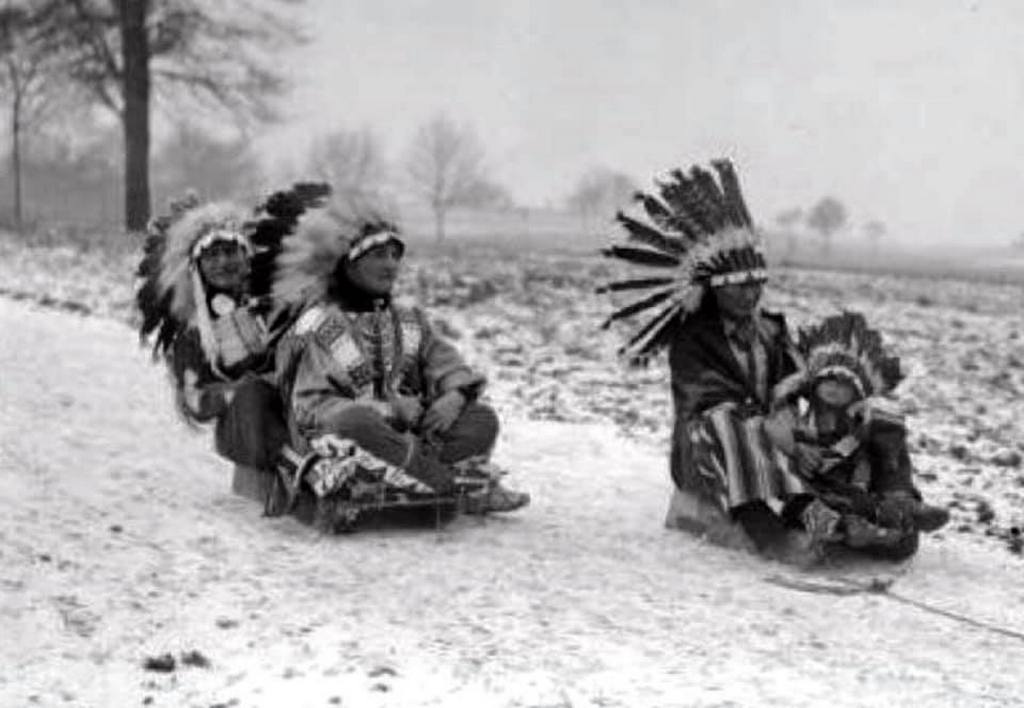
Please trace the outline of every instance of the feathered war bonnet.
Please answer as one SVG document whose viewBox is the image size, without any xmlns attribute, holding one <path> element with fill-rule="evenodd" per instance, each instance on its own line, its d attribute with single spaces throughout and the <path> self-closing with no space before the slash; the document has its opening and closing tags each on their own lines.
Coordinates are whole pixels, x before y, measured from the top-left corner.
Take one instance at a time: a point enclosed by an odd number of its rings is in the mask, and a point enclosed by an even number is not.
<svg viewBox="0 0 1024 708">
<path fill-rule="evenodd" d="M 159 330 L 154 346 L 154 353 L 166 353 L 179 332 L 190 325 L 198 328 L 204 349 L 209 355 L 215 347 L 206 300 L 206 288 L 198 268 L 198 259 L 204 251 L 216 243 L 224 241 L 235 243 L 251 258 L 253 246 L 246 232 L 246 213 L 238 206 L 225 202 L 200 204 L 193 194 L 171 205 L 171 215 L 153 219 L 149 225 L 144 256 L 137 273 L 143 280 L 136 294 L 136 302 L 143 316 L 140 337 L 144 342 L 154 330 Z"/>
<path fill-rule="evenodd" d="M 154 218 L 149 225 L 143 258 L 136 274 L 142 279 L 136 295 L 136 303 L 142 315 L 140 337 L 144 342 L 155 330 L 154 354 L 167 353 L 175 338 L 182 330 L 191 325 L 198 327 L 202 338 L 204 329 L 209 330 L 209 312 L 194 305 L 205 300 L 205 287 L 199 275 L 196 261 L 203 250 L 220 240 L 237 242 L 250 257 L 248 294 L 251 299 L 268 301 L 283 241 L 294 229 L 300 216 L 306 209 L 320 205 L 330 192 L 329 185 L 322 183 L 298 183 L 289 189 L 275 192 L 256 208 L 254 217 L 233 205 L 220 203 L 202 205 L 194 194 L 171 203 L 170 214 Z M 204 350 L 213 343 L 203 340 Z M 211 350 L 205 353 L 213 360 Z M 213 335 L 207 330 L 207 339 Z"/>
<path fill-rule="evenodd" d="M 644 272 L 598 287 L 598 293 L 628 292 L 638 298 L 610 315 L 601 327 L 608 328 L 613 322 L 642 314 L 650 317 L 618 351 L 631 363 L 642 363 L 667 343 L 673 324 L 698 310 L 708 288 L 731 284 L 765 281 L 767 276 L 763 242 L 750 217 L 732 163 L 722 158 L 711 163 L 718 177 L 699 166 L 692 166 L 688 174 L 676 168 L 662 181 L 656 181 L 657 194 L 638 192 L 635 198 L 639 207 L 633 215 L 620 212 L 615 217 L 627 236 L 627 243 L 608 247 L 602 251 L 604 255 L 642 268 Z"/>
<path fill-rule="evenodd" d="M 889 394 L 903 378 L 899 358 L 888 354 L 878 331 L 870 328 L 862 314 L 853 312 L 845 312 L 827 318 L 815 325 L 800 330 L 797 347 L 805 362 L 805 368 L 780 382 L 773 395 L 778 401 L 796 395 L 810 395 L 812 387 L 818 382 L 827 379 L 837 379 L 851 384 L 861 398 Z"/>
<path fill-rule="evenodd" d="M 405 246 L 398 228 L 382 207 L 363 199 L 350 198 L 335 199 L 320 208 L 310 210 L 300 218 L 292 236 L 285 241 L 277 265 L 277 271 L 272 290 L 274 298 L 290 306 L 299 306 L 323 300 L 327 295 L 339 264 L 344 260 L 354 261 L 376 246 L 393 243 L 399 247 L 400 254 L 404 254 Z"/>
</svg>

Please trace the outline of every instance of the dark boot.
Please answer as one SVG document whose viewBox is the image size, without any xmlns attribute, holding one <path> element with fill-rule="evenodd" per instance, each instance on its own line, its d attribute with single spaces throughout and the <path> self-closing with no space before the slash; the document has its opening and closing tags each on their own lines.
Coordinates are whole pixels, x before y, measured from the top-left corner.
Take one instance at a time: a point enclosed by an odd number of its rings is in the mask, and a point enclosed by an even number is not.
<svg viewBox="0 0 1024 708">
<path fill-rule="evenodd" d="M 847 515 L 843 518 L 844 540 L 849 547 L 858 549 L 873 548 L 884 548 L 893 547 L 900 543 L 907 533 L 899 528 L 888 528 L 874 524 L 860 516 L 852 515 Z"/>
<path fill-rule="evenodd" d="M 436 494 L 447 495 L 454 492 L 456 476 L 456 471 L 449 465 L 442 463 L 438 458 L 435 449 L 430 446 L 424 445 L 417 441 L 411 458 L 405 469 L 406 474 L 431 488 Z"/>
<path fill-rule="evenodd" d="M 530 494 L 506 488 L 499 482 L 495 482 L 488 487 L 480 491 L 471 493 L 467 495 L 465 511 L 472 514 L 482 514 L 496 512 L 511 512 L 527 506 L 531 502 Z"/>
<path fill-rule="evenodd" d="M 877 521 L 879 525 L 891 528 L 910 528 L 925 532 L 935 531 L 943 527 L 951 519 L 948 509 L 924 503 L 911 492 L 894 491 L 884 494 L 878 505 L 877 514 Z"/>
</svg>

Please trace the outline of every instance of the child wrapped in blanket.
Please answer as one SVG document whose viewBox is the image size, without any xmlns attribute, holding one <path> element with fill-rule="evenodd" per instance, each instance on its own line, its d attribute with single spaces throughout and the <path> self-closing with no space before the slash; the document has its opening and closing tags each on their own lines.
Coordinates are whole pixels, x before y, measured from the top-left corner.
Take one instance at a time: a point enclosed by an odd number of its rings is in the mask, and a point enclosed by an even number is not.
<svg viewBox="0 0 1024 708">
<path fill-rule="evenodd" d="M 827 318 L 816 326 L 800 331 L 798 347 L 807 367 L 780 383 L 775 392 L 777 411 L 766 423 L 766 432 L 781 449 L 788 450 L 811 493 L 797 495 L 788 501 L 782 515 L 791 525 L 801 526 L 822 543 L 837 543 L 881 557 L 898 559 L 910 556 L 917 551 L 919 533 L 937 530 L 949 520 L 948 510 L 924 503 L 913 479 L 914 472 L 906 444 L 907 429 L 904 420 L 888 396 L 903 377 L 898 358 L 887 355 L 878 332 L 869 328 L 862 314 L 849 312 Z"/>
</svg>

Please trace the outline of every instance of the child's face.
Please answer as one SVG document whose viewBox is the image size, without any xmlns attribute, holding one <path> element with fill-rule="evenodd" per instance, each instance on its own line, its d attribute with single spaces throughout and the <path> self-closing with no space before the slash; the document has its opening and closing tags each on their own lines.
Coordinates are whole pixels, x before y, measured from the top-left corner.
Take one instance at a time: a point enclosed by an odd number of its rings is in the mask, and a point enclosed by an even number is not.
<svg viewBox="0 0 1024 708">
<path fill-rule="evenodd" d="M 834 409 L 844 409 L 856 400 L 857 393 L 853 386 L 848 382 L 836 379 L 824 379 L 816 384 L 814 392 L 817 400 L 826 407 Z"/>
</svg>

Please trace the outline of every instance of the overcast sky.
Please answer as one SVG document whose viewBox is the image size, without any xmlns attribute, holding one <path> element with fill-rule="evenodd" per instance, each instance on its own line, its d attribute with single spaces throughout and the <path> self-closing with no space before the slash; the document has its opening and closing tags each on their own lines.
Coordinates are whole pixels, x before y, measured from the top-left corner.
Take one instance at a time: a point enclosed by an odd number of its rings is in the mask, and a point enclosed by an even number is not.
<svg viewBox="0 0 1024 708">
<path fill-rule="evenodd" d="M 401 152 L 418 123 L 439 110 L 471 125 L 484 137 L 496 176 L 525 204 L 560 203 L 586 168 L 601 164 L 622 170 L 644 184 L 664 169 L 727 154 L 736 160 L 755 218 L 769 224 L 783 208 L 809 205 L 826 193 L 842 199 L 856 224 L 878 217 L 902 241 L 1005 243 L 1024 227 L 1024 2 L 1017 0 L 502 0 L 306 0 L 313 40 L 292 61 L 292 119 L 276 136 L 276 151 L 295 154 L 313 133 L 370 125 L 394 156 Z"/>
</svg>

